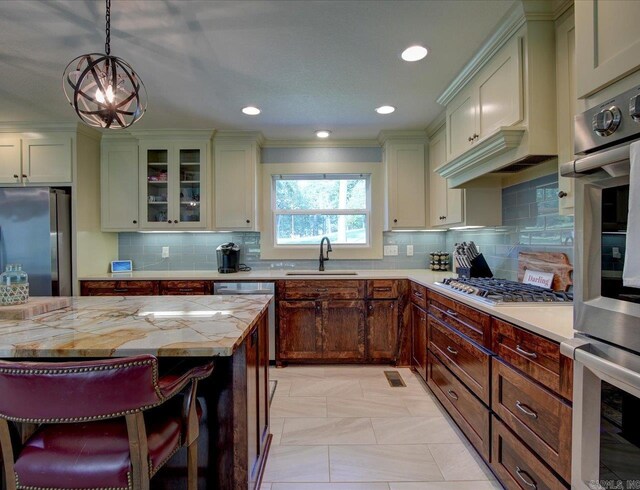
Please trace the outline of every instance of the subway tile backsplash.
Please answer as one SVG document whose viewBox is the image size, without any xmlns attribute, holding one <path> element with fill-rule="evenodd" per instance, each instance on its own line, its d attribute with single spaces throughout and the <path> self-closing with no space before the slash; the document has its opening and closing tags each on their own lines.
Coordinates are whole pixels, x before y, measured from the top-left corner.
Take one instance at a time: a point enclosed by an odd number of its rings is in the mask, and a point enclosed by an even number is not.
<svg viewBox="0 0 640 490">
<path fill-rule="evenodd" d="M 573 217 L 563 216 L 558 213 L 558 182 L 556 173 L 503 189 L 502 196 L 503 227 L 441 232 L 384 232 L 384 245 L 398 245 L 399 255 L 376 260 L 331 260 L 327 267 L 339 269 L 408 269 L 428 267 L 428 253 L 434 251 L 452 251 L 455 243 L 473 240 L 480 248 L 495 276 L 511 279 L 517 279 L 518 251 L 550 251 L 566 253 L 573 264 Z M 256 232 L 235 232 L 231 233 L 119 233 L 119 259 L 132 259 L 135 270 L 217 270 L 216 247 L 222 243 L 233 242 L 242 246 L 242 262 L 256 270 L 279 269 L 316 269 L 319 262 L 313 253 L 309 260 L 294 260 L 282 261 L 260 260 L 260 234 Z M 162 246 L 170 248 L 169 258 L 161 258 Z M 406 256 L 406 245 L 414 245 L 414 256 Z"/>
</svg>

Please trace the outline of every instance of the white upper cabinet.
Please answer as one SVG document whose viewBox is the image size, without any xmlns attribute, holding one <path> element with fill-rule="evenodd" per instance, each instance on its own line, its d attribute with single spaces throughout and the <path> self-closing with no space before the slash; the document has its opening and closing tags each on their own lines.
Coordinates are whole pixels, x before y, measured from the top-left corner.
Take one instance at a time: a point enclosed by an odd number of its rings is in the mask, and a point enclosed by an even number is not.
<svg viewBox="0 0 640 490">
<path fill-rule="evenodd" d="M 450 186 L 474 187 L 494 185 L 500 176 L 495 174 L 517 171 L 553 158 L 557 155 L 555 71 L 555 38 L 552 2 L 516 2 L 502 23 L 436 101 L 446 107 L 446 162 L 439 167 L 439 175 L 447 179 Z"/>
<path fill-rule="evenodd" d="M 427 228 L 428 204 L 425 153 L 425 145 L 424 140 L 397 138 L 390 139 L 394 132 L 386 132 L 384 144 L 384 162 L 387 184 L 385 230 L 422 229 Z"/>
<path fill-rule="evenodd" d="M 123 142 L 112 142 L 103 140 L 101 151 L 101 227 L 103 231 L 136 231 L 139 227 L 139 190 L 138 145 L 137 141 Z"/>
<path fill-rule="evenodd" d="M 72 151 L 72 136 L 68 134 L 54 134 L 41 133 L 41 138 L 26 138 L 21 134 L 14 134 L 0 137 L 0 184 L 19 184 L 23 185 L 36 184 L 71 183 L 73 162 Z"/>
<path fill-rule="evenodd" d="M 577 83 L 577 97 L 582 98 L 587 97 L 640 68 L 640 30 L 637 23 L 640 18 L 640 2 L 635 0 L 581 0 L 575 2 L 575 33 L 576 45 L 581 48 L 576 51 Z"/>
<path fill-rule="evenodd" d="M 0 183 L 5 184 L 9 184 L 20 183 L 22 171 L 21 166 L 21 142 L 20 137 L 0 137 Z"/>
<path fill-rule="evenodd" d="M 258 219 L 259 213 L 261 177 L 260 148 L 259 144 L 261 136 L 257 133 L 223 132 L 217 134 L 214 143 L 214 171 L 215 219 L 214 228 L 221 230 L 234 230 L 259 231 L 259 224 Z"/>
<path fill-rule="evenodd" d="M 209 143 L 205 140 L 141 140 L 139 149 L 140 173 L 140 226 L 144 229 L 166 230 L 185 229 L 207 229 L 207 212 L 209 204 L 207 180 L 209 164 Z"/>
<path fill-rule="evenodd" d="M 574 116 L 577 112 L 575 30 L 573 10 L 565 13 L 556 23 L 556 45 L 557 115 L 558 160 L 560 164 L 570 161 L 574 159 Z M 559 176 L 559 214 L 570 215 L 574 214 L 574 179 Z"/>
</svg>

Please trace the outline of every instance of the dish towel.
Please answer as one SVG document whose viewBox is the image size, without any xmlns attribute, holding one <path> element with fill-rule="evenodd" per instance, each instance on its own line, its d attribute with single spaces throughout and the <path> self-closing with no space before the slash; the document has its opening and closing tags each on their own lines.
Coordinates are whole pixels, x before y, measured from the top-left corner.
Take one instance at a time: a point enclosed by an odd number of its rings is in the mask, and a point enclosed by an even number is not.
<svg viewBox="0 0 640 490">
<path fill-rule="evenodd" d="M 623 274 L 623 285 L 629 287 L 640 288 L 640 246 L 640 142 L 635 142 L 630 145 L 630 183 L 629 198 L 628 219 L 625 256 Z"/>
</svg>

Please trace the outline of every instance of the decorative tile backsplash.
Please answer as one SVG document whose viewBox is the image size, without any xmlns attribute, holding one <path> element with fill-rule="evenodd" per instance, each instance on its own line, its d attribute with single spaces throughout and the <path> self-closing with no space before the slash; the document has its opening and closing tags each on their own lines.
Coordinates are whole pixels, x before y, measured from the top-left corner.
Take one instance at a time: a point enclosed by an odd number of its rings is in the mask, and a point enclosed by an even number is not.
<svg viewBox="0 0 640 490">
<path fill-rule="evenodd" d="M 408 269 L 428 267 L 428 253 L 439 250 L 452 252 L 455 243 L 472 240 L 479 246 L 495 276 L 513 279 L 517 278 L 517 260 L 519 251 L 550 251 L 566 253 L 573 264 L 573 217 L 561 216 L 558 212 L 558 182 L 556 173 L 503 189 L 502 196 L 503 227 L 441 232 L 384 232 L 384 245 L 398 245 L 398 256 L 391 256 L 378 260 L 331 260 L 327 265 L 327 269 Z M 260 234 L 256 232 L 235 232 L 231 233 L 119 233 L 119 258 L 133 260 L 134 270 L 217 270 L 216 247 L 222 243 L 233 242 L 241 246 L 241 261 L 256 270 L 277 269 L 315 269 L 318 265 L 317 254 L 312 253 L 309 260 L 270 261 L 260 259 Z M 161 256 L 162 246 L 170 248 L 170 256 L 164 260 Z M 406 245 L 413 245 L 414 256 L 406 256 Z"/>
</svg>

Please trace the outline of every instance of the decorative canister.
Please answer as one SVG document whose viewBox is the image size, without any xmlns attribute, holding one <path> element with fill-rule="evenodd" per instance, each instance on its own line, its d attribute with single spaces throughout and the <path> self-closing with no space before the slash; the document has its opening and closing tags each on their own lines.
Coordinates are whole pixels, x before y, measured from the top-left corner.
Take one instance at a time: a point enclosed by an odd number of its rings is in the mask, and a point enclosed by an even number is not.
<svg viewBox="0 0 640 490">
<path fill-rule="evenodd" d="M 27 273 L 22 270 L 22 264 L 7 264 L 4 272 L 0 276 L 0 306 L 6 306 L 26 303 L 29 298 L 29 286 Z"/>
</svg>

